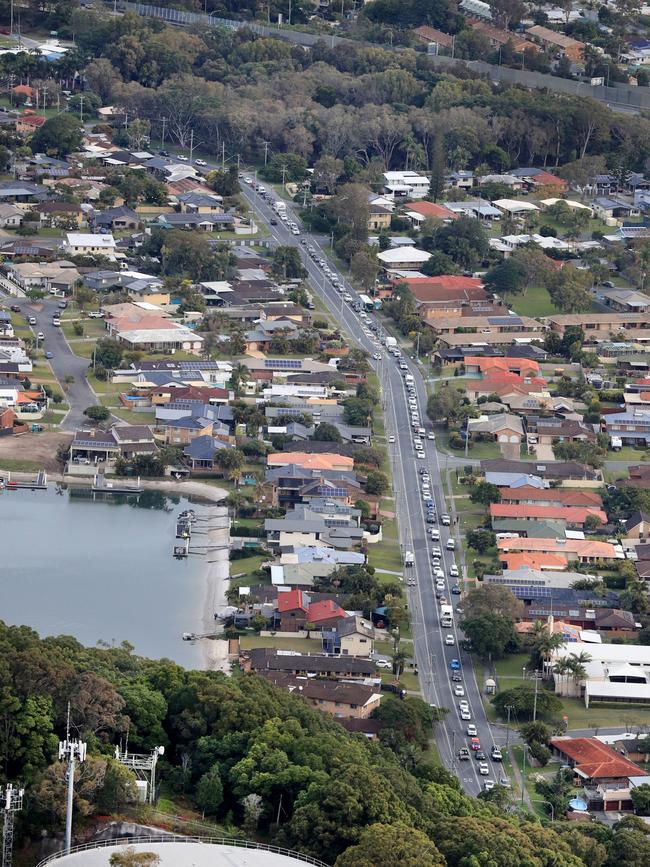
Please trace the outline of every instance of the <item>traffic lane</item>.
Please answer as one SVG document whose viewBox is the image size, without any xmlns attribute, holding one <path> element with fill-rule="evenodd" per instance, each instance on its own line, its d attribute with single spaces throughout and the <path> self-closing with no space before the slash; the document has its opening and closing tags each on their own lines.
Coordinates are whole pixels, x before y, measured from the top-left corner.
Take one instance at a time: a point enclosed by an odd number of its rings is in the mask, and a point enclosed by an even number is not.
<svg viewBox="0 0 650 867">
<path fill-rule="evenodd" d="M 413 518 L 419 510 L 424 525 L 423 505 L 418 488 L 418 476 L 413 460 L 404 459 L 411 449 L 411 431 L 396 423 L 395 428 L 399 441 L 400 463 L 402 467 L 412 465 L 413 474 L 410 485 L 405 485 L 405 495 L 414 555 L 416 559 L 417 585 L 422 611 L 425 634 L 425 653 L 424 670 L 432 673 L 432 683 L 435 676 L 443 674 L 442 683 L 446 696 L 445 703 L 453 714 L 456 710 L 449 666 L 452 655 L 446 652 L 443 636 L 438 620 L 438 608 L 434 590 L 433 577 L 428 556 L 426 531 L 418 535 L 413 528 Z M 320 269 L 303 249 L 301 258 L 311 279 L 334 312 L 365 349 L 373 350 L 373 343 L 365 335 L 358 318 L 341 299 Z M 438 631 L 442 650 L 440 661 L 434 666 L 428 663 L 433 660 L 428 650 L 427 626 L 432 620 Z M 453 745 L 449 745 L 448 730 L 443 739 L 451 765 L 455 764 L 455 740 L 457 735 L 461 740 L 466 733 L 461 720 L 455 721 L 451 730 Z M 404 418 L 408 418 L 407 403 L 404 398 L 403 379 L 399 375 L 395 378 L 391 377 L 393 388 L 403 397 Z M 285 230 L 283 224 L 279 224 L 276 231 L 272 233 L 277 240 L 288 243 L 294 243 L 294 236 Z M 424 405 L 426 394 L 419 370 L 416 369 L 415 381 L 420 405 Z M 476 769 L 473 765 L 472 773 L 464 780 L 474 788 L 481 788 Z M 436 464 L 438 502 L 445 505 L 439 468 Z M 255 210 L 273 212 L 264 201 L 258 198 L 252 201 Z M 337 275 L 346 289 L 355 297 L 343 275 Z M 310 238 L 313 247 L 323 256 L 320 244 Z M 441 690 L 437 684 L 435 691 L 438 704 L 442 704 L 440 697 Z M 441 544 L 449 537 L 447 532 L 441 534 Z M 446 572 L 448 558 L 445 554 L 443 558 Z M 455 636 L 459 633 L 454 622 Z M 434 459 L 438 455 L 434 449 Z M 435 612 L 433 619 L 430 612 Z"/>
</svg>

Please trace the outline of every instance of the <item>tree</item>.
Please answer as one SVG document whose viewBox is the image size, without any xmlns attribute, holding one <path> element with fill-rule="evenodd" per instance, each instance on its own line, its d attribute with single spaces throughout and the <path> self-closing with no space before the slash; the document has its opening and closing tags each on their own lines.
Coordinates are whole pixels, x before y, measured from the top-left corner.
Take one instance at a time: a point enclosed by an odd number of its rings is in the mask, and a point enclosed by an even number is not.
<svg viewBox="0 0 650 867">
<path fill-rule="evenodd" d="M 437 202 L 444 192 L 445 182 L 446 159 L 445 154 L 444 137 L 441 132 L 434 136 L 432 144 L 431 161 L 431 176 L 430 181 L 429 194 L 433 201 Z"/>
<path fill-rule="evenodd" d="M 390 488 L 389 482 L 387 477 L 383 472 L 377 471 L 372 471 L 367 474 L 364 488 L 367 493 L 378 496 L 382 496 L 386 494 Z"/>
<path fill-rule="evenodd" d="M 274 251 L 272 257 L 272 272 L 277 279 L 287 280 L 300 279 L 306 276 L 306 272 L 301 261 L 299 249 L 294 246 L 279 246 Z"/>
<path fill-rule="evenodd" d="M 340 234 L 347 234 L 354 240 L 365 242 L 368 235 L 368 221 L 370 213 L 367 188 L 359 184 L 345 184 L 339 187 L 329 204 L 329 208 L 339 227 Z"/>
<path fill-rule="evenodd" d="M 483 554 L 489 549 L 495 547 L 496 543 L 496 535 L 492 530 L 477 529 L 467 531 L 466 536 L 467 544 L 479 554 Z"/>
<path fill-rule="evenodd" d="M 502 615 L 512 620 L 518 620 L 523 614 L 524 608 L 523 604 L 507 587 L 491 584 L 487 584 L 472 588 L 465 598 L 463 605 L 464 616 L 469 619 L 491 614 Z"/>
<path fill-rule="evenodd" d="M 102 422 L 108 420 L 111 414 L 109 409 L 107 407 L 100 405 L 93 405 L 85 409 L 83 414 L 93 422 Z"/>
<path fill-rule="evenodd" d="M 518 643 L 512 619 L 503 615 L 493 614 L 487 614 L 474 618 L 463 618 L 461 626 L 473 649 L 483 658 L 499 658 L 509 649 L 515 650 Z"/>
<path fill-rule="evenodd" d="M 179 230 L 170 230 L 165 236 L 161 251 L 163 272 L 167 275 L 186 277 L 193 281 L 213 280 L 223 276 L 220 272 L 220 264 L 212 249 L 209 241 L 202 233 L 190 232 Z"/>
<path fill-rule="evenodd" d="M 541 721 L 531 721 L 520 726 L 520 734 L 527 744 L 535 742 L 545 745 L 549 743 L 552 736 L 552 732 L 551 728 Z"/>
<path fill-rule="evenodd" d="M 355 280 L 359 282 L 362 288 L 366 290 L 371 290 L 374 288 L 379 268 L 377 257 L 371 249 L 360 249 L 352 257 L 350 264 L 351 271 Z"/>
<path fill-rule="evenodd" d="M 463 217 L 447 225 L 443 225 L 436 231 L 435 242 L 438 249 L 447 255 L 462 268 L 471 269 L 481 262 L 488 254 L 489 248 L 486 234 L 479 220 Z"/>
<path fill-rule="evenodd" d="M 449 386 L 445 384 L 436 392 L 429 396 L 427 404 L 427 415 L 434 422 L 439 423 L 444 420 L 449 424 L 457 421 L 462 417 L 463 413 L 462 408 L 465 404 L 465 397 L 458 389 Z"/>
<path fill-rule="evenodd" d="M 242 451 L 236 448 L 232 449 L 222 448 L 215 453 L 214 460 L 215 464 L 225 471 L 226 475 L 231 478 L 240 470 L 244 463 L 244 455 Z"/>
<path fill-rule="evenodd" d="M 36 131 L 31 140 L 31 146 L 34 153 L 40 152 L 53 153 L 59 156 L 64 156 L 81 148 L 82 136 L 78 119 L 72 115 L 62 113 L 50 118 Z"/>
<path fill-rule="evenodd" d="M 218 194 L 225 198 L 235 196 L 239 193 L 240 189 L 237 167 L 232 165 L 227 171 L 213 170 L 208 172 L 206 176 L 206 183 Z"/>
<path fill-rule="evenodd" d="M 99 812 L 107 814 L 119 812 L 127 803 L 136 801 L 137 797 L 136 777 L 132 771 L 117 761 L 110 758 L 107 762 L 102 785 L 97 796 L 97 808 Z"/>
<path fill-rule="evenodd" d="M 470 500 L 475 503 L 479 503 L 484 505 L 488 505 L 492 503 L 499 503 L 501 500 L 501 493 L 497 485 L 482 481 L 471 487 Z"/>
<path fill-rule="evenodd" d="M 196 789 L 195 799 L 197 804 L 202 811 L 203 816 L 216 814 L 223 800 L 223 787 L 221 779 L 219 764 L 216 764 L 199 779 Z"/>
<path fill-rule="evenodd" d="M 397 863 L 404 867 L 443 867 L 447 863 L 435 845 L 424 832 L 402 823 L 388 824 L 377 823 L 366 827 L 357 844 L 350 847 L 335 861 L 336 867 L 392 867 Z"/>
<path fill-rule="evenodd" d="M 499 693 L 493 698 L 492 702 L 500 716 L 504 718 L 507 716 L 506 706 L 510 705 L 515 715 L 522 719 L 532 719 L 535 702 L 535 690 L 532 686 L 525 684 Z M 562 712 L 562 702 L 553 694 L 545 689 L 538 689 L 536 707 L 538 716 L 542 718 L 553 718 Z"/>
<path fill-rule="evenodd" d="M 429 258 L 424 264 L 421 269 L 422 273 L 428 276 L 451 275 L 455 275 L 459 274 L 460 270 L 454 261 L 447 255 L 438 250 L 433 250 Z M 422 244 L 424 250 L 429 249 L 426 245 Z"/>
<path fill-rule="evenodd" d="M 314 169 L 312 179 L 312 189 L 316 192 L 323 191 L 330 195 L 334 193 L 338 181 L 344 170 L 344 164 L 342 160 L 335 158 L 328 154 L 324 154 L 314 165 Z"/>
<path fill-rule="evenodd" d="M 503 295 L 508 295 L 519 294 L 523 290 L 526 283 L 526 270 L 523 264 L 516 259 L 510 258 L 490 268 L 485 277 L 486 288 L 490 291 Z"/>
<path fill-rule="evenodd" d="M 341 434 L 336 426 L 325 422 L 322 422 L 316 426 L 312 439 L 316 441 L 340 443 L 342 440 Z"/>
<path fill-rule="evenodd" d="M 123 348 L 117 341 L 106 338 L 100 338 L 95 345 L 94 358 L 95 364 L 107 369 L 108 370 L 114 370 L 119 367 L 123 354 Z"/>
<path fill-rule="evenodd" d="M 598 530 L 602 525 L 602 520 L 598 515 L 594 514 L 588 514 L 585 519 L 584 523 L 584 527 L 585 531 L 589 532 L 593 532 Z"/>
</svg>

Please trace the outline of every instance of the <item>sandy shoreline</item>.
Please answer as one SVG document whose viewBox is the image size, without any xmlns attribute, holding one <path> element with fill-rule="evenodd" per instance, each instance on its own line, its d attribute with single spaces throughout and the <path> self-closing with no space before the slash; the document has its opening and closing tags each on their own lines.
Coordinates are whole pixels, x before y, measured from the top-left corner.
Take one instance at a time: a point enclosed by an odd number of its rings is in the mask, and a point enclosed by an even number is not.
<svg viewBox="0 0 650 867">
<path fill-rule="evenodd" d="M 215 627 L 214 614 L 220 612 L 228 604 L 226 596 L 230 562 L 229 557 L 230 522 L 226 507 L 216 506 L 201 514 L 209 515 L 209 528 L 205 537 L 208 549 L 203 555 L 206 560 L 204 601 L 202 611 L 204 632 L 211 632 Z M 229 674 L 230 668 L 228 657 L 228 641 L 205 639 L 202 643 L 204 667 L 209 670 L 218 670 Z"/>
</svg>

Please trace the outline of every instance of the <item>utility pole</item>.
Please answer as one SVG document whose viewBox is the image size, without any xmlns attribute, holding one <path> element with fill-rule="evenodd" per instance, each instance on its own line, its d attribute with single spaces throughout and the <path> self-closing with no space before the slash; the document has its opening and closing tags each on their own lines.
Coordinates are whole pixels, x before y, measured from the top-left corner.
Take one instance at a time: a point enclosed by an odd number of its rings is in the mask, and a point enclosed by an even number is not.
<svg viewBox="0 0 650 867">
<path fill-rule="evenodd" d="M 286 164 L 283 164 L 281 168 L 282 168 L 282 185 L 284 189 L 285 184 L 285 180 L 286 176 L 287 168 Z"/>
<path fill-rule="evenodd" d="M 506 745 L 505 749 L 507 755 L 509 746 L 510 718 L 511 712 L 513 708 L 512 704 L 505 707 L 508 715 L 507 718 L 506 741 Z"/>
<path fill-rule="evenodd" d="M 80 741 L 69 741 L 69 732 L 66 740 L 59 743 L 59 761 L 68 761 L 67 784 L 68 782 L 67 795 L 65 842 L 64 850 L 67 855 L 70 851 L 71 845 L 74 789 L 74 782 L 75 766 L 77 758 L 81 762 L 85 761 L 87 750 L 87 743 Z"/>
<path fill-rule="evenodd" d="M 84 98 L 83 94 L 79 94 L 80 108 L 80 121 L 83 126 L 83 106 Z"/>
<path fill-rule="evenodd" d="M 268 151 L 270 142 L 265 140 L 263 141 L 264 147 L 264 163 L 265 167 L 267 165 L 268 155 Z"/>
<path fill-rule="evenodd" d="M 164 148 L 165 134 L 165 128 L 167 120 L 168 119 L 164 116 L 160 118 L 162 125 L 162 131 L 161 146 L 163 150 Z"/>
<path fill-rule="evenodd" d="M 4 788 L 4 790 L 0 789 L 0 798 L 5 802 L 2 806 L 2 810 L 4 814 L 3 833 L 2 867 L 11 867 L 13 853 L 14 819 L 15 813 L 22 809 L 23 803 L 24 790 L 14 788 L 12 784 L 8 783 Z"/>
<path fill-rule="evenodd" d="M 10 7 L 10 35 L 14 36 L 13 35 L 14 10 L 14 0 L 11 0 Z"/>
<path fill-rule="evenodd" d="M 533 714 L 533 722 L 537 721 L 536 720 L 537 707 L 538 685 L 539 680 L 538 675 L 538 670 L 536 669 L 534 673 L 535 681 L 534 701 Z"/>
<path fill-rule="evenodd" d="M 523 769 L 522 773 L 521 796 L 521 804 L 523 808 L 524 803 L 526 772 L 526 754 L 527 746 L 524 742 L 523 749 Z"/>
<path fill-rule="evenodd" d="M 193 129 L 191 129 L 190 134 L 190 141 L 189 154 L 190 164 L 192 161 L 192 159 L 194 147 L 194 133 Z"/>
<path fill-rule="evenodd" d="M 225 170 L 225 141 L 222 141 L 222 167 L 221 169 L 223 173 Z"/>
</svg>

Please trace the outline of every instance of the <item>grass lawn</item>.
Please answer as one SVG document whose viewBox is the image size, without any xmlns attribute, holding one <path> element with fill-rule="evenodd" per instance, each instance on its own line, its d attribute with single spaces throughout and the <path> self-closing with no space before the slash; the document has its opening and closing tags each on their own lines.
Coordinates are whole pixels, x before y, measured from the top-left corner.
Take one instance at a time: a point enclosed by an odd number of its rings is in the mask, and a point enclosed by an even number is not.
<svg viewBox="0 0 650 867">
<path fill-rule="evenodd" d="M 403 572 L 403 566 L 398 538 L 397 524 L 395 519 L 385 519 L 382 524 L 382 541 L 368 546 L 368 563 L 374 567 L 399 572 Z M 379 575 L 380 581 L 383 577 L 392 581 L 392 576 L 385 576 Z"/>
<path fill-rule="evenodd" d="M 511 654 L 495 662 L 496 673 L 500 680 L 500 687 L 502 691 L 518 685 L 523 681 L 523 667 L 529 665 L 529 654 Z"/>
<path fill-rule="evenodd" d="M 311 639 L 290 637 L 288 636 L 283 637 L 278 634 L 275 636 L 267 637 L 263 637 L 259 635 L 245 635 L 240 638 L 240 646 L 242 650 L 266 647 L 288 650 L 304 653 L 318 653 L 321 649 L 321 645 L 320 641 Z"/>
<path fill-rule="evenodd" d="M 543 287 L 529 287 L 520 295 L 516 295 L 509 299 L 509 305 L 516 313 L 522 316 L 528 316 L 533 318 L 550 315 L 558 311 L 551 299 L 547 289 Z"/>
<path fill-rule="evenodd" d="M 42 464 L 34 461 L 0 457 L 0 469 L 5 470 L 19 472 L 37 472 L 43 468 Z"/>
<path fill-rule="evenodd" d="M 526 791 L 533 803 L 533 810 L 541 816 L 546 816 L 547 814 L 544 803 L 540 800 L 540 796 L 535 790 L 534 778 L 541 775 L 551 779 L 557 771 L 559 766 L 555 763 L 549 765 L 545 768 L 535 767 L 530 767 L 527 760 L 524 770 L 524 754 L 522 745 L 517 745 L 512 747 L 512 753 L 523 778 Z"/>
<path fill-rule="evenodd" d="M 399 680 L 396 679 L 395 675 L 388 671 L 382 670 L 381 673 L 381 677 L 382 683 L 395 684 L 399 683 L 402 688 L 415 692 L 420 692 L 420 686 L 418 677 L 415 673 L 405 672 L 400 676 Z"/>
<path fill-rule="evenodd" d="M 63 321 L 61 327 L 64 333 L 68 339 L 74 339 L 80 337 L 86 337 L 84 338 L 106 336 L 106 328 L 103 322 L 92 319 L 85 320 Z M 83 327 L 83 335 L 76 335 L 74 329 L 74 325 L 80 321 Z"/>
<path fill-rule="evenodd" d="M 625 446 L 619 450 L 607 452 L 606 460 L 621 461 L 640 461 L 647 460 L 650 456 L 650 450 L 644 449 L 639 449 L 629 446 Z"/>
<path fill-rule="evenodd" d="M 140 412 L 136 412 L 120 408 L 113 410 L 114 414 L 119 418 L 131 424 L 137 425 L 142 424 L 147 425 L 155 423 L 155 411 Z"/>
<path fill-rule="evenodd" d="M 486 459 L 501 458 L 502 456 L 498 443 L 494 442 L 472 442 L 468 450 L 468 459 Z M 449 432 L 444 429 L 439 429 L 436 434 L 437 444 L 438 450 L 461 458 L 465 456 L 465 451 L 464 447 L 458 450 L 454 449 L 449 446 Z"/>
<path fill-rule="evenodd" d="M 600 703 L 592 704 L 587 710 L 583 701 L 576 699 L 562 699 L 563 708 L 562 715 L 568 716 L 568 730 L 585 728 L 630 726 L 631 728 L 646 727 L 650 726 L 650 708 L 637 706 L 621 707 L 621 705 Z"/>
<path fill-rule="evenodd" d="M 442 766 L 442 762 L 440 757 L 440 753 L 434 740 L 430 740 L 427 749 L 422 754 L 422 762 L 438 766 Z"/>
<path fill-rule="evenodd" d="M 69 345 L 72 352 L 79 357 L 82 357 L 91 360 L 95 346 L 95 341 L 91 340 L 85 340 L 83 339 L 69 340 Z"/>
<path fill-rule="evenodd" d="M 261 569 L 262 564 L 270 559 L 268 554 L 263 555 L 256 555 L 231 561 L 230 568 L 231 581 L 247 583 L 248 578 L 255 572 Z"/>
<path fill-rule="evenodd" d="M 89 384 L 94 391 L 99 394 L 112 394 L 117 395 L 129 390 L 129 383 L 113 383 L 97 379 L 91 372 L 86 377 Z"/>
<path fill-rule="evenodd" d="M 263 526 L 263 520 L 255 518 L 238 518 L 233 521 L 233 528 L 240 527 L 258 527 L 258 528 Z"/>
</svg>

